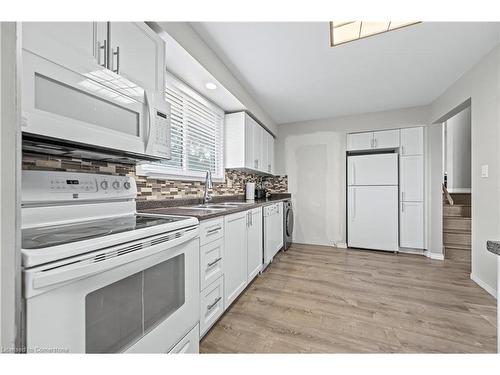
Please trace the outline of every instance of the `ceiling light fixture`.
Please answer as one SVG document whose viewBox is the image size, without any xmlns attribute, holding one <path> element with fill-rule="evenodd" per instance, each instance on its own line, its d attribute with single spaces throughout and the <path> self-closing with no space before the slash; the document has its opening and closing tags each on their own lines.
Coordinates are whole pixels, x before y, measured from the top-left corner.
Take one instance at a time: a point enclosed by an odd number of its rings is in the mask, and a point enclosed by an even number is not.
<svg viewBox="0 0 500 375">
<path fill-rule="evenodd" d="M 205 87 L 210 90 L 214 90 L 217 89 L 217 85 L 212 82 L 209 82 L 205 84 Z"/>
<path fill-rule="evenodd" d="M 357 21 L 332 21 L 330 24 L 330 46 L 332 47 L 349 42 L 380 34 L 420 23 L 421 21 L 402 22 L 398 21 L 381 21 L 377 22 Z"/>
</svg>

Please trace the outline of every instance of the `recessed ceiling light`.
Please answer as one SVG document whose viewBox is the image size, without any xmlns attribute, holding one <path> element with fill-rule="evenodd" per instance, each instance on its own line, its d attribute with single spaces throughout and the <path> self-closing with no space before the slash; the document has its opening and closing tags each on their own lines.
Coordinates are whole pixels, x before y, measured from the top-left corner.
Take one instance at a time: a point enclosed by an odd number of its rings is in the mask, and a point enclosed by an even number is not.
<svg viewBox="0 0 500 375">
<path fill-rule="evenodd" d="M 420 23 L 416 21 L 405 22 L 395 21 L 369 22 L 365 21 L 337 21 L 333 22 L 330 22 L 330 43 L 332 47 L 349 42 L 391 31 Z"/>
<path fill-rule="evenodd" d="M 205 84 L 205 87 L 210 90 L 214 90 L 217 89 L 217 85 L 212 82 L 209 82 Z"/>
</svg>

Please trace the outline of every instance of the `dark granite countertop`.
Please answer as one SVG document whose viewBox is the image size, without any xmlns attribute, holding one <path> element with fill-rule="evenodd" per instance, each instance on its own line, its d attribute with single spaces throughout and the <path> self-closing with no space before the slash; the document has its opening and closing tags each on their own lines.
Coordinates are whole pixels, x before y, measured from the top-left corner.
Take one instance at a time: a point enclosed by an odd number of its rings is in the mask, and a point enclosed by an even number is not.
<svg viewBox="0 0 500 375">
<path fill-rule="evenodd" d="M 487 241 L 487 249 L 492 253 L 498 255 L 500 255 L 500 241 Z"/>
<path fill-rule="evenodd" d="M 268 198 L 251 201 L 245 201 L 244 195 L 232 196 L 225 196 L 215 197 L 209 203 L 238 202 L 249 202 L 249 204 L 239 206 L 234 208 L 206 210 L 197 209 L 179 208 L 180 207 L 192 206 L 203 203 L 201 199 L 156 200 L 144 201 L 137 201 L 137 211 L 141 213 L 184 216 L 196 217 L 200 221 L 227 215 L 278 202 L 287 200 L 291 198 L 291 194 L 284 193 L 273 194 Z"/>
</svg>

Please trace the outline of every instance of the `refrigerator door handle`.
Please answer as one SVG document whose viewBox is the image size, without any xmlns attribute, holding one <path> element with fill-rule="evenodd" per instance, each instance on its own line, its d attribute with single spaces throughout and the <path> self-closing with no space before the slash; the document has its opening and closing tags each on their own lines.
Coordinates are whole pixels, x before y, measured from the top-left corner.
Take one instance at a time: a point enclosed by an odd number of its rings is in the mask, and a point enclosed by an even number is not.
<svg viewBox="0 0 500 375">
<path fill-rule="evenodd" d="M 352 221 L 354 221 L 356 217 L 356 189 L 353 189 L 353 199 L 352 216 Z"/>
</svg>

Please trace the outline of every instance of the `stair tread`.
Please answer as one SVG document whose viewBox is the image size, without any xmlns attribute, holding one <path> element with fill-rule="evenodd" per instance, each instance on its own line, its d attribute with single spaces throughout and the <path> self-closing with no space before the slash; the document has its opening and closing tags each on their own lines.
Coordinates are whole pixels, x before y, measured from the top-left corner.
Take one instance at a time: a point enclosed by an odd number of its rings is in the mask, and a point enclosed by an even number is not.
<svg viewBox="0 0 500 375">
<path fill-rule="evenodd" d="M 471 230 L 459 229 L 455 229 L 443 228 L 443 233 L 458 234 L 470 235 L 471 234 Z"/>
</svg>

